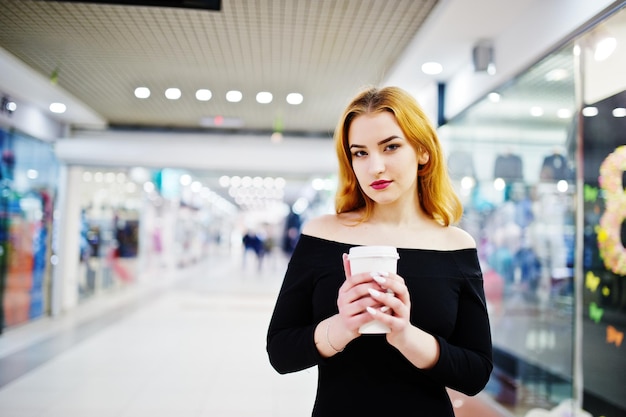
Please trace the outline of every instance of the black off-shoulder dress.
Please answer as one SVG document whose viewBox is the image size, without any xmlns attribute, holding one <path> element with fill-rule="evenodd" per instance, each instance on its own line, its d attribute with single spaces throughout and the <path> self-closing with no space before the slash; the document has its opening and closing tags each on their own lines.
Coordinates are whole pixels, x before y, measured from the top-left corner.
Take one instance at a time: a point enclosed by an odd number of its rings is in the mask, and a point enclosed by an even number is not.
<svg viewBox="0 0 626 417">
<path fill-rule="evenodd" d="M 319 322 L 338 312 L 336 301 L 339 288 L 344 280 L 342 257 L 352 245 L 302 234 L 288 266 L 267 333 L 267 350 L 271 364 L 280 373 L 290 373 L 318 365 L 318 387 L 312 416 L 338 416 L 379 417 L 384 415 L 401 416 L 453 417 L 454 413 L 445 387 L 470 395 L 480 392 L 488 381 L 492 368 L 492 349 L 490 328 L 477 252 L 474 248 L 447 251 L 399 248 L 398 274 L 404 278 L 411 297 L 411 323 L 435 336 L 440 346 L 440 358 L 432 369 L 419 370 L 386 341 L 385 335 L 362 335 L 348 344 L 343 352 L 329 358 L 322 358 L 314 344 L 314 330 Z"/>
</svg>

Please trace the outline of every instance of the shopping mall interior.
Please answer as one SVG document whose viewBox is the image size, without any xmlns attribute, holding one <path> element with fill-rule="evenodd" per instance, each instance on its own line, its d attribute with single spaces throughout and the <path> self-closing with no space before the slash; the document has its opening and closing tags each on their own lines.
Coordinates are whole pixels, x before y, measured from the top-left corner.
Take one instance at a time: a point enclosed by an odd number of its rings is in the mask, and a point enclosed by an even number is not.
<svg viewBox="0 0 626 417">
<path fill-rule="evenodd" d="M 280 376 L 269 364 L 264 340 L 272 311 L 291 254 L 307 219 L 334 211 L 337 167 L 332 135 L 346 102 L 366 85 L 398 85 L 414 95 L 432 121 L 445 152 L 447 168 L 465 212 L 459 225 L 476 240 L 492 332 L 494 369 L 485 390 L 472 398 L 449 390 L 456 417 L 626 416 L 626 343 L 626 27 L 626 1 L 386 0 L 100 1 L 0 0 L 0 416 L 310 416 L 317 384 L 317 368 Z"/>
</svg>

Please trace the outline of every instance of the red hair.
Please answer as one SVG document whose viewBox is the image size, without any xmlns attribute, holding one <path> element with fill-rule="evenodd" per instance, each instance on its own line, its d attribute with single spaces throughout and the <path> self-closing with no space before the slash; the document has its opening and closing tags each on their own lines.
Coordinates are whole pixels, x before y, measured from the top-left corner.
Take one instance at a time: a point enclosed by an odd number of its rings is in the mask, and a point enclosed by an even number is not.
<svg viewBox="0 0 626 417">
<path fill-rule="evenodd" d="M 417 153 L 426 152 L 429 156 L 428 162 L 419 166 L 417 174 L 419 202 L 424 212 L 434 219 L 447 226 L 458 222 L 463 214 L 463 208 L 449 178 L 442 149 L 436 131 L 415 99 L 405 91 L 397 87 L 387 87 L 383 88 L 370 88 L 357 95 L 346 108 L 335 130 L 334 139 L 339 164 L 338 185 L 335 207 L 338 214 L 364 208 L 364 214 L 361 221 L 366 221 L 371 215 L 375 203 L 361 190 L 352 168 L 351 155 L 348 142 L 348 133 L 352 121 L 359 115 L 386 112 L 393 114 L 405 137 Z"/>
</svg>

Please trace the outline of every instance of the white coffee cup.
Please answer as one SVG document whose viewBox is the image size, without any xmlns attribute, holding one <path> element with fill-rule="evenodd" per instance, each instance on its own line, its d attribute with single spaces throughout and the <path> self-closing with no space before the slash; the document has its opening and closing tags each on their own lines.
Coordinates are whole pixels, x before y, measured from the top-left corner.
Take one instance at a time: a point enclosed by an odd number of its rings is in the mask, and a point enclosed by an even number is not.
<svg viewBox="0 0 626 417">
<path fill-rule="evenodd" d="M 356 246 L 349 249 L 349 257 L 351 273 L 354 274 L 366 272 L 397 272 L 397 261 L 399 257 L 396 247 L 390 246 Z M 376 320 L 365 324 L 358 329 L 361 334 L 369 334 L 388 333 L 390 330 L 388 326 Z"/>
</svg>

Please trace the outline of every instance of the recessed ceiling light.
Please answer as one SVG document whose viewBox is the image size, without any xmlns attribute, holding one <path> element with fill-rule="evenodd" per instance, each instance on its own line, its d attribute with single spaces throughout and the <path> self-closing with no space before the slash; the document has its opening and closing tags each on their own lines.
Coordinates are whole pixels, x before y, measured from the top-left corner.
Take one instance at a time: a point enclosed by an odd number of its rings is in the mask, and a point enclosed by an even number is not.
<svg viewBox="0 0 626 417">
<path fill-rule="evenodd" d="M 219 178 L 219 182 L 220 186 L 224 188 L 229 186 L 230 184 L 230 177 L 224 175 Z"/>
<path fill-rule="evenodd" d="M 65 104 L 56 102 L 57 103 L 51 103 L 49 107 L 49 110 L 54 113 L 61 114 L 65 112 L 66 110 L 66 106 Z"/>
<path fill-rule="evenodd" d="M 620 107 L 613 109 L 612 113 L 614 117 L 618 118 L 625 117 L 626 117 L 626 108 L 618 108 Z"/>
<path fill-rule="evenodd" d="M 545 75 L 545 79 L 548 81 L 560 81 L 565 79 L 568 78 L 569 74 L 568 70 L 562 69 L 554 69 L 549 72 Z"/>
<path fill-rule="evenodd" d="M 149 97 L 151 93 L 149 88 L 145 87 L 137 87 L 134 92 L 134 93 L 137 98 L 144 99 Z"/>
<path fill-rule="evenodd" d="M 180 176 L 179 181 L 181 185 L 186 186 L 191 184 L 192 183 L 192 179 L 191 175 L 187 174 L 184 174 Z"/>
<path fill-rule="evenodd" d="M 443 67 L 440 63 L 434 62 L 427 62 L 422 65 L 421 69 L 423 73 L 430 75 L 435 75 L 439 74 L 443 71 Z"/>
<path fill-rule="evenodd" d="M 594 59 L 597 61 L 603 61 L 607 59 L 615 51 L 617 44 L 616 38 L 608 36 L 599 40 L 596 44 L 594 54 Z"/>
<path fill-rule="evenodd" d="M 11 100 L 7 100 L 5 104 L 5 108 L 2 110 L 5 110 L 10 113 L 12 113 L 16 111 L 17 109 L 17 103 Z"/>
<path fill-rule="evenodd" d="M 150 193 L 154 191 L 155 191 L 156 188 L 154 183 L 148 181 L 143 184 L 143 188 L 145 192 Z"/>
<path fill-rule="evenodd" d="M 258 94 L 257 92 L 256 98 L 257 102 L 262 104 L 266 104 L 271 102 L 273 98 L 272 94 L 269 92 L 259 92 Z"/>
<path fill-rule="evenodd" d="M 535 106 L 530 109 L 530 114 L 535 117 L 538 117 L 543 115 L 544 113 L 543 109 L 541 107 Z"/>
<path fill-rule="evenodd" d="M 592 117 L 597 116 L 599 112 L 597 107 L 589 106 L 584 108 L 583 107 L 582 112 L 583 116 L 588 117 Z"/>
<path fill-rule="evenodd" d="M 242 93 L 239 91 L 235 90 L 231 90 L 226 93 L 226 97 L 227 101 L 232 102 L 238 102 L 242 100 Z"/>
<path fill-rule="evenodd" d="M 181 90 L 177 88 L 168 88 L 165 92 L 165 97 L 171 100 L 176 100 L 180 98 L 181 96 Z"/>
<path fill-rule="evenodd" d="M 291 93 L 287 95 L 286 100 L 289 104 L 296 105 L 300 104 L 303 102 L 303 98 L 302 94 L 296 93 Z"/>
<path fill-rule="evenodd" d="M 274 181 L 274 187 L 278 189 L 282 189 L 285 188 L 286 184 L 286 180 L 282 177 L 276 177 Z"/>
<path fill-rule="evenodd" d="M 200 101 L 208 101 L 210 100 L 212 96 L 212 92 L 210 90 L 206 89 L 198 89 L 196 92 L 196 99 Z"/>
<path fill-rule="evenodd" d="M 493 92 L 489 94 L 488 97 L 490 101 L 495 103 L 500 101 L 501 97 L 502 96 L 498 93 Z"/>
</svg>

